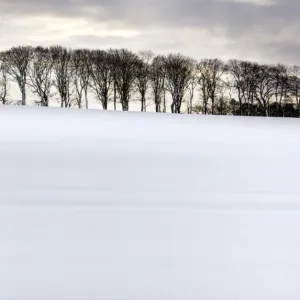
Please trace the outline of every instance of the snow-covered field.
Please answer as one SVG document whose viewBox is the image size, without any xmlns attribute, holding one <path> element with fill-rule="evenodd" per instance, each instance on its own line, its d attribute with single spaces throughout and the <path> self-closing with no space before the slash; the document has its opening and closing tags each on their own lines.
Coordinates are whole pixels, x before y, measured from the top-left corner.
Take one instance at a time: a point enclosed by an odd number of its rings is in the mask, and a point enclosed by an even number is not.
<svg viewBox="0 0 300 300">
<path fill-rule="evenodd" d="M 278 299 L 298 300 L 300 296 L 300 254 L 300 120 L 281 119 L 172 115 L 73 110 L 56 108 L 0 107 L 0 300 L 94 300 L 98 299 L 147 300 L 200 300 L 254 300 Z"/>
</svg>

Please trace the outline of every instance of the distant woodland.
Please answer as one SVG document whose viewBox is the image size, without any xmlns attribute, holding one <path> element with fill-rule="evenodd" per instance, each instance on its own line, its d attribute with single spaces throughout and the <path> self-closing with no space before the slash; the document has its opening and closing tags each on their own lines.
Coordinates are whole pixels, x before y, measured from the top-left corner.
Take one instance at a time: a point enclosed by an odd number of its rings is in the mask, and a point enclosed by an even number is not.
<svg viewBox="0 0 300 300">
<path fill-rule="evenodd" d="M 21 105 L 27 105 L 28 91 L 35 95 L 34 105 L 45 106 L 51 106 L 53 102 L 62 107 L 75 107 L 88 109 L 91 94 L 105 111 L 110 103 L 115 110 L 119 104 L 124 111 L 130 110 L 131 102 L 139 103 L 141 112 L 146 112 L 150 104 L 154 107 L 156 112 L 165 112 L 195 114 L 232 115 L 278 117 L 300 117 L 300 67 L 279 64 L 273 65 L 265 65 L 254 62 L 233 59 L 228 61 L 223 61 L 219 59 L 202 59 L 198 61 L 178 53 L 165 55 L 156 55 L 150 50 L 135 53 L 127 49 L 110 49 L 106 50 L 90 49 L 69 49 L 57 45 L 49 47 L 43 47 L 19 46 L 0 53 L 0 102 L 4 105 L 14 104 Z M 11 82 L 16 83 L 20 91 L 20 102 L 10 99 Z"/>
</svg>

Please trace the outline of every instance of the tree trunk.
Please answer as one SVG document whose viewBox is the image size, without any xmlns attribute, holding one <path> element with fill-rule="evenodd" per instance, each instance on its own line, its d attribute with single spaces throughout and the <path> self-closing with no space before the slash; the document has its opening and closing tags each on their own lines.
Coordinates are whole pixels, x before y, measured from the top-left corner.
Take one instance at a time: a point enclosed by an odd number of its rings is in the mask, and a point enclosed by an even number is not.
<svg viewBox="0 0 300 300">
<path fill-rule="evenodd" d="M 175 109 L 176 109 L 174 100 L 171 105 L 171 112 L 174 113 L 175 113 Z"/>
<path fill-rule="evenodd" d="M 26 89 L 25 85 L 23 86 L 22 87 L 22 104 L 23 106 L 26 105 Z"/>
<path fill-rule="evenodd" d="M 176 113 L 179 114 L 181 113 L 181 102 L 182 102 L 179 96 L 178 97 L 178 98 L 176 102 Z"/>
<path fill-rule="evenodd" d="M 87 110 L 89 106 L 88 103 L 87 89 L 87 87 L 85 87 L 85 100 L 86 108 Z"/>
<path fill-rule="evenodd" d="M 207 112 L 207 102 L 208 101 L 204 100 L 204 113 L 206 116 Z"/>
<path fill-rule="evenodd" d="M 190 100 L 188 111 L 188 114 L 192 114 L 193 100 L 193 95 L 192 97 L 191 95 Z"/>
<path fill-rule="evenodd" d="M 102 103 L 103 109 L 103 110 L 107 110 L 108 106 L 108 100 L 106 95 Z"/>
<path fill-rule="evenodd" d="M 42 103 L 41 102 L 42 106 L 47 107 L 48 107 L 49 100 L 48 99 L 47 95 L 44 94 L 44 95 L 41 101 Z"/>
<path fill-rule="evenodd" d="M 160 105 L 160 103 L 156 103 L 156 112 L 161 112 Z"/>
<path fill-rule="evenodd" d="M 114 82 L 114 109 L 116 112 L 116 101 L 117 95 L 116 86 Z"/>
<path fill-rule="evenodd" d="M 124 111 L 128 111 L 129 109 L 129 101 L 127 99 L 123 99 L 122 101 L 121 99 L 122 107 L 123 112 Z"/>
<path fill-rule="evenodd" d="M 268 105 L 266 104 L 265 103 L 264 108 L 265 117 L 268 117 L 269 116 L 268 109 Z"/>
<path fill-rule="evenodd" d="M 141 112 L 144 112 L 145 110 L 145 99 L 143 98 L 145 98 L 143 94 L 142 93 L 141 102 Z"/>
</svg>

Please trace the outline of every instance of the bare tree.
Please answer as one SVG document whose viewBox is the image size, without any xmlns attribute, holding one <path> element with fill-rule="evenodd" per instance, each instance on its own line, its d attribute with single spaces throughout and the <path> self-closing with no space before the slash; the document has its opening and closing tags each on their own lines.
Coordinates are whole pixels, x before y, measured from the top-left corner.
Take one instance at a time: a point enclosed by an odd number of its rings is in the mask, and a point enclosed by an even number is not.
<svg viewBox="0 0 300 300">
<path fill-rule="evenodd" d="M 76 99 L 78 107 L 81 108 L 82 106 L 82 99 L 84 93 L 85 99 L 85 108 L 88 109 L 88 88 L 90 84 L 91 72 L 92 68 L 90 58 L 91 60 L 91 54 L 90 50 L 86 49 L 77 49 L 71 52 L 71 66 L 73 74 L 72 78 L 73 78 L 74 89 L 76 94 Z"/>
<path fill-rule="evenodd" d="M 188 114 L 192 114 L 193 112 L 193 105 L 194 93 L 198 83 L 197 68 L 197 64 L 196 60 L 193 60 L 192 65 L 192 70 L 191 79 L 189 83 L 189 85 L 187 89 L 187 97 L 188 95 L 187 104 L 187 112 Z"/>
<path fill-rule="evenodd" d="M 30 46 L 20 46 L 16 47 L 12 47 L 10 50 L 3 52 L 3 59 L 7 66 L 7 73 L 16 81 L 18 85 L 22 95 L 22 99 L 21 104 L 26 106 L 26 88 L 27 80 L 29 69 L 31 58 L 32 60 L 33 48 Z"/>
<path fill-rule="evenodd" d="M 199 78 L 199 84 L 202 95 L 204 111 L 204 114 L 207 114 L 209 99 L 211 102 L 211 113 L 214 114 L 215 104 L 216 99 L 218 94 L 221 91 L 219 90 L 224 88 L 224 81 L 223 76 L 227 70 L 227 66 L 221 60 L 217 59 L 203 59 L 198 65 L 197 70 L 198 68 L 199 75 L 198 80 Z"/>
<path fill-rule="evenodd" d="M 76 49 L 71 52 L 71 65 L 70 63 L 71 72 L 73 72 L 72 76 L 74 88 L 75 96 L 76 94 L 75 99 L 77 103 L 79 110 L 82 106 L 82 99 L 84 91 L 84 86 L 81 80 L 81 70 L 82 64 L 81 49 Z"/>
<path fill-rule="evenodd" d="M 279 117 L 282 104 L 287 97 L 288 95 L 289 84 L 288 71 L 287 67 L 283 65 L 279 64 L 278 65 L 271 67 L 270 70 L 273 73 L 269 75 L 272 76 L 273 80 L 273 90 L 274 90 L 273 95 L 274 101 L 275 99 L 276 113 L 272 115 Z"/>
<path fill-rule="evenodd" d="M 257 114 L 257 105 L 255 105 L 255 96 L 256 90 L 257 74 L 259 69 L 259 65 L 256 63 L 251 62 L 253 63 L 246 63 L 248 69 L 245 78 L 245 88 L 244 90 L 246 103 L 247 107 L 246 111 L 248 116 Z"/>
<path fill-rule="evenodd" d="M 117 101 L 119 98 L 118 92 L 117 89 L 117 73 L 114 69 L 115 60 L 113 55 L 111 55 L 112 68 L 111 73 L 112 71 L 112 78 L 113 98 L 113 104 L 115 112 L 117 108 Z"/>
<path fill-rule="evenodd" d="M 129 111 L 129 104 L 134 88 L 135 83 L 138 58 L 136 54 L 126 49 L 110 49 L 109 52 L 112 58 L 112 68 L 113 74 L 112 74 L 114 81 L 116 92 L 118 93 L 119 97 L 122 107 L 123 111 Z"/>
<path fill-rule="evenodd" d="M 200 94 L 202 98 L 202 109 L 203 109 L 202 113 L 206 115 L 208 113 L 209 93 L 209 78 L 210 74 L 209 73 L 209 68 L 205 65 L 207 65 L 206 61 L 203 61 L 199 63 L 197 67 L 199 75 L 198 76 L 198 82 L 199 86 Z"/>
<path fill-rule="evenodd" d="M 33 93 L 38 95 L 40 97 L 40 101 L 36 103 L 42 106 L 49 106 L 49 101 L 52 95 L 51 93 L 52 81 L 53 62 L 49 48 L 46 48 L 39 46 L 33 50 L 33 55 L 28 74 L 29 79 L 28 83 Z"/>
<path fill-rule="evenodd" d="M 0 53 L 0 103 L 1 101 L 3 105 L 7 104 L 8 86 L 8 81 L 7 66 L 5 62 L 3 60 L 2 53 Z"/>
<path fill-rule="evenodd" d="M 172 101 L 171 108 L 172 113 L 181 113 L 181 107 L 183 99 L 192 77 L 193 71 L 193 61 L 191 58 L 183 56 L 182 54 L 169 54 L 164 60 L 164 66 L 166 74 L 166 88 L 170 93 L 172 97 Z"/>
<path fill-rule="evenodd" d="M 80 73 L 81 81 L 84 87 L 85 101 L 85 105 L 87 110 L 89 108 L 88 91 L 88 89 L 91 77 L 91 69 L 90 54 L 90 50 L 86 49 L 83 49 L 82 58 L 81 71 Z"/>
<path fill-rule="evenodd" d="M 138 53 L 138 55 L 139 59 L 137 60 L 136 75 L 136 86 L 138 91 L 140 95 L 141 109 L 142 112 L 146 112 L 146 95 L 149 87 L 150 77 L 150 62 L 154 55 L 152 51 L 142 51 Z"/>
<path fill-rule="evenodd" d="M 90 86 L 94 91 L 98 100 L 102 103 L 103 110 L 107 110 L 108 106 L 109 98 L 111 90 L 111 87 L 113 83 L 112 62 L 112 55 L 106 51 L 100 50 L 95 50 L 91 52 L 91 66 L 92 64 L 91 73 L 91 82 Z"/>
<path fill-rule="evenodd" d="M 289 79 L 288 78 L 289 91 L 291 96 L 295 101 L 297 106 L 298 114 L 299 119 L 300 117 L 300 67 L 295 65 L 288 69 L 288 73 Z"/>
<path fill-rule="evenodd" d="M 54 84 L 60 96 L 60 101 L 61 107 L 72 107 L 76 101 L 72 96 L 74 89 L 74 80 L 73 78 L 74 74 L 72 71 L 72 60 L 71 51 L 67 49 L 60 46 L 51 46 L 50 49 L 51 55 L 54 62 L 53 65 L 54 80 Z"/>
<path fill-rule="evenodd" d="M 156 112 L 161 112 L 161 106 L 163 99 L 164 101 L 164 108 L 165 106 L 165 78 L 164 59 L 166 59 L 162 56 L 160 55 L 153 58 L 150 68 L 149 76 L 150 74 L 150 84 L 154 99 L 155 108 Z"/>
<path fill-rule="evenodd" d="M 240 115 L 244 115 L 243 106 L 244 108 L 244 103 L 248 102 L 248 107 L 249 105 L 249 97 L 246 96 L 249 95 L 249 91 L 250 81 L 249 81 L 253 67 L 251 62 L 243 61 L 239 61 L 235 59 L 229 61 L 228 65 L 228 69 L 230 76 L 228 84 L 229 84 L 229 88 L 233 88 L 235 90 L 239 105 L 239 113 Z M 248 114 L 250 113 L 248 109 Z"/>
<path fill-rule="evenodd" d="M 259 65 L 257 69 L 256 76 L 255 92 L 254 96 L 260 108 L 261 107 L 264 114 L 264 116 L 269 116 L 269 109 L 270 101 L 272 97 L 274 94 L 274 69 L 272 66 L 266 65 Z"/>
</svg>

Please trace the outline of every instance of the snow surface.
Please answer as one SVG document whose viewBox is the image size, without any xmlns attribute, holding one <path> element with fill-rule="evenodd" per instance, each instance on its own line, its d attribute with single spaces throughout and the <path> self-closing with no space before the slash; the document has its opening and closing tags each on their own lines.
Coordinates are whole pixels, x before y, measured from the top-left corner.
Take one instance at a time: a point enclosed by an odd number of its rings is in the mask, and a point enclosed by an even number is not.
<svg viewBox="0 0 300 300">
<path fill-rule="evenodd" d="M 233 300 L 300 299 L 300 256 L 300 122 L 294 119 L 249 118 L 129 113 L 53 108 L 15 107 L 0 107 L 0 300 L 75 300 L 80 299 L 165 300 L 178 299 Z"/>
</svg>

